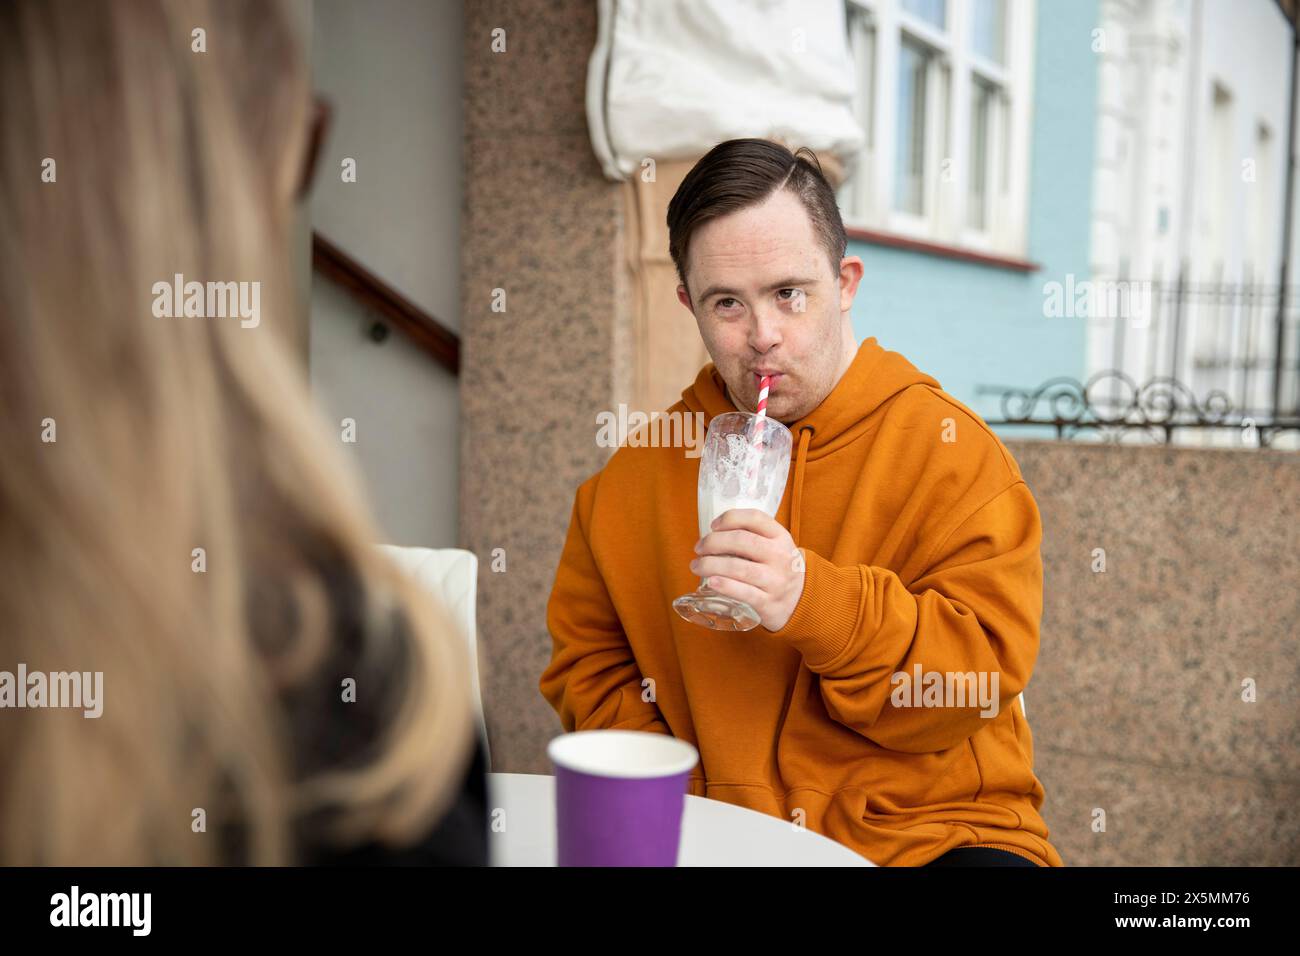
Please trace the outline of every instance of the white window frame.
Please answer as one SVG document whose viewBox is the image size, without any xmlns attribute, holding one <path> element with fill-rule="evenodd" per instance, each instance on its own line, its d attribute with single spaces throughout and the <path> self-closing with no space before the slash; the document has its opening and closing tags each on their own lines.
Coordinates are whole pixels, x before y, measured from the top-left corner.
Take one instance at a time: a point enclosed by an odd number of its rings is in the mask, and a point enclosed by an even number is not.
<svg viewBox="0 0 1300 956">
<path fill-rule="evenodd" d="M 876 179 L 877 147 L 874 118 L 879 109 L 873 94 L 879 45 L 878 24 L 871 9 L 864 4 L 847 3 L 846 20 L 849 36 L 849 49 L 856 79 L 853 95 L 853 110 L 865 133 L 864 145 L 856 157 L 854 168 L 844 184 L 839 200 L 842 210 L 853 210 L 865 221 L 874 221 L 877 216 L 877 195 L 872 186 Z"/>
<path fill-rule="evenodd" d="M 851 11 L 849 21 L 866 24 L 872 35 L 870 50 L 864 49 L 863 29 L 850 29 L 849 43 L 857 74 L 856 111 L 867 132 L 868 145 L 839 195 L 845 225 L 994 255 L 1025 257 L 1029 184 L 1029 155 L 1033 84 L 1033 39 L 1037 0 L 1006 0 L 1002 66 L 972 52 L 971 0 L 946 0 L 946 28 L 942 30 L 902 9 L 901 0 L 845 0 Z M 897 141 L 897 77 L 899 49 L 904 37 L 933 51 L 926 80 L 926 124 L 922 215 L 894 209 Z M 999 90 L 992 102 L 986 160 L 991 182 L 986 185 L 988 212 L 985 229 L 971 228 L 968 213 L 970 174 L 970 110 L 974 82 L 979 79 Z M 948 160 L 949 180 L 943 180 L 944 161 Z"/>
</svg>

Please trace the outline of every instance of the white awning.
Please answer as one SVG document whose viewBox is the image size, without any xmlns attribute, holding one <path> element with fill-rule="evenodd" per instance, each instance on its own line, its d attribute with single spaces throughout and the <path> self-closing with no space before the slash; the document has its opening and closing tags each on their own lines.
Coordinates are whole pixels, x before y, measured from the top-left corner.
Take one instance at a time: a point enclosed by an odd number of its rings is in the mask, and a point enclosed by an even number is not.
<svg viewBox="0 0 1300 956">
<path fill-rule="evenodd" d="M 622 181 L 641 168 L 642 160 L 695 158 L 723 140 L 750 136 L 781 139 L 793 147 L 805 146 L 848 160 L 860 149 L 866 138 L 852 111 L 854 76 L 847 43 L 843 0 L 600 0 L 598 37 L 588 68 L 587 111 L 593 146 L 607 178 Z"/>
</svg>

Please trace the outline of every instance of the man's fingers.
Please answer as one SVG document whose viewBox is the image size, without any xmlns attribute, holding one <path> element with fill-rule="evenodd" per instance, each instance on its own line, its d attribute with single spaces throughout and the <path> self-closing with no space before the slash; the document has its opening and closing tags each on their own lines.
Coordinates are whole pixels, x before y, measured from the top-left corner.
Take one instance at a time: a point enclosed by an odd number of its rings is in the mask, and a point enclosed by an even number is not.
<svg viewBox="0 0 1300 956">
<path fill-rule="evenodd" d="M 751 508 L 730 509 L 717 518 L 711 526 L 712 530 L 719 531 L 745 529 L 769 538 L 774 538 L 784 531 L 781 525 L 763 511 Z"/>
<path fill-rule="evenodd" d="M 717 576 L 710 580 L 709 586 L 718 593 L 744 601 L 757 611 L 767 596 L 764 592 L 749 584 L 724 576 Z"/>
<path fill-rule="evenodd" d="M 734 555 L 756 561 L 767 561 L 772 553 L 772 540 L 747 529 L 740 529 L 730 531 L 715 531 L 708 534 L 697 543 L 696 550 L 698 554 L 715 554 Z"/>
<path fill-rule="evenodd" d="M 754 587 L 765 592 L 771 584 L 770 574 L 764 565 L 738 557 L 715 555 L 696 558 L 691 564 L 692 572 L 702 577 L 715 575 L 725 577 Z"/>
</svg>

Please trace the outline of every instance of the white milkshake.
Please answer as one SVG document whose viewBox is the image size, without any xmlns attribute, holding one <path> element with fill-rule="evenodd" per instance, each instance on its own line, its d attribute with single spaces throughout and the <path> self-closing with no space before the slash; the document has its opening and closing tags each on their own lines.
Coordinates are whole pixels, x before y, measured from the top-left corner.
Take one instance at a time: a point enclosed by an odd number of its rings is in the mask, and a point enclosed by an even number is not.
<svg viewBox="0 0 1300 956">
<path fill-rule="evenodd" d="M 754 508 L 774 517 L 783 496 L 787 468 L 761 469 L 761 452 L 746 444 L 742 435 L 727 435 L 727 454 L 717 456 L 711 468 L 702 471 L 697 487 L 697 505 L 701 538 L 709 533 L 711 522 L 730 509 Z"/>
<path fill-rule="evenodd" d="M 730 496 L 723 493 L 721 489 L 714 487 L 707 489 L 700 487 L 697 494 L 700 534 L 701 538 L 710 533 L 712 522 L 728 510 L 750 508 L 758 509 L 770 515 L 774 515 L 776 508 L 768 506 L 767 498 L 746 497 L 742 495 Z"/>
</svg>

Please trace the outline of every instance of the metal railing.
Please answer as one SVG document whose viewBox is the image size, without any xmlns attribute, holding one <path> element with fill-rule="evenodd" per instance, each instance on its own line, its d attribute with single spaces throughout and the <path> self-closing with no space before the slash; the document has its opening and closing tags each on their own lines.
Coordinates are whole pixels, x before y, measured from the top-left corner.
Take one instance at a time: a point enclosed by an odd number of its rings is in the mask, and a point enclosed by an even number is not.
<svg viewBox="0 0 1300 956">
<path fill-rule="evenodd" d="M 1265 448 L 1282 432 L 1300 431 L 1300 287 L 1283 288 L 1249 281 L 1249 267 L 1242 282 L 1191 281 L 1183 267 L 1176 280 L 1088 280 L 1080 311 L 1090 324 L 1091 356 L 1107 355 L 1109 365 L 1082 381 L 1067 377 L 1052 378 L 1035 386 L 980 385 L 977 394 L 1000 396 L 1002 418 L 987 418 L 990 426 L 1051 426 L 1062 440 L 1089 433 L 1111 441 L 1137 432 L 1171 444 L 1179 431 L 1242 429 Z"/>
</svg>

